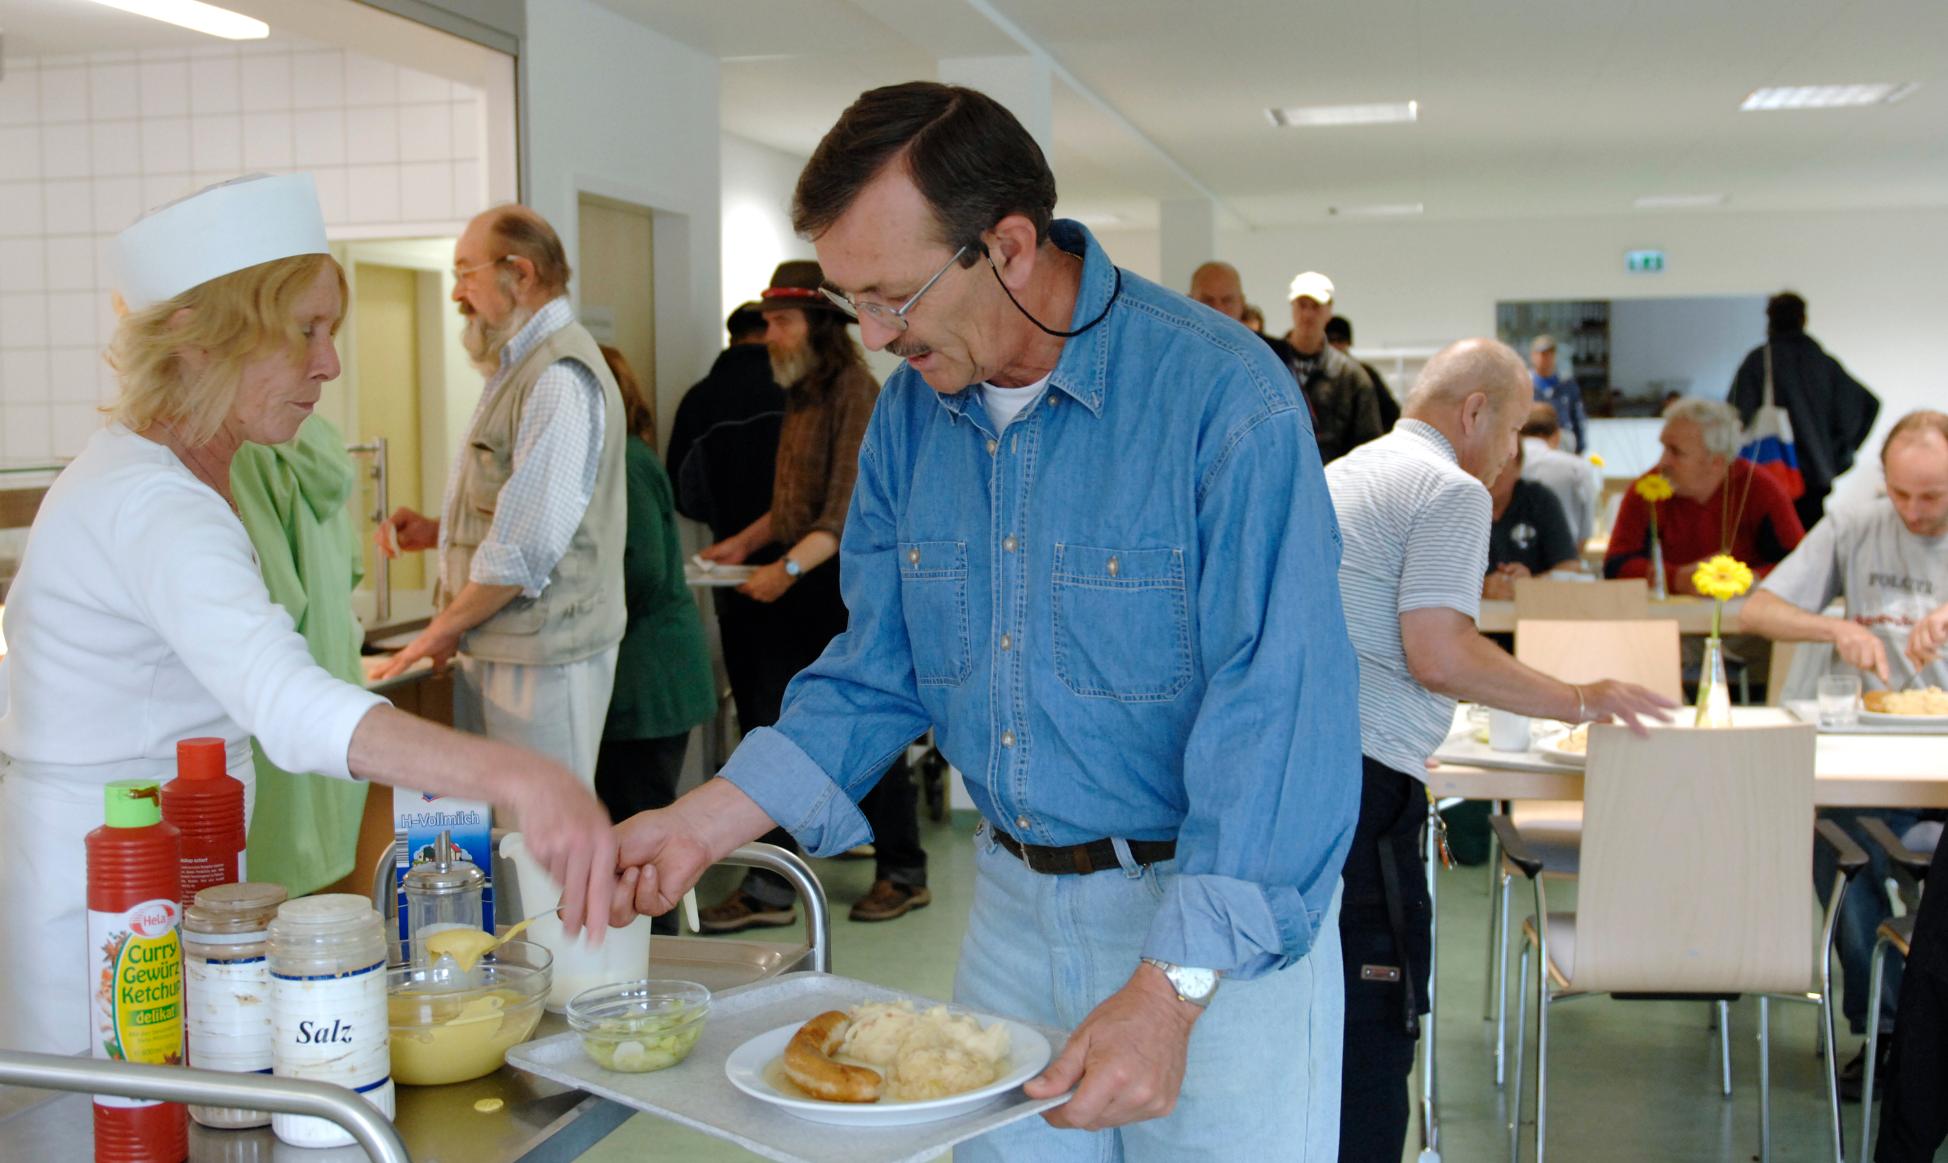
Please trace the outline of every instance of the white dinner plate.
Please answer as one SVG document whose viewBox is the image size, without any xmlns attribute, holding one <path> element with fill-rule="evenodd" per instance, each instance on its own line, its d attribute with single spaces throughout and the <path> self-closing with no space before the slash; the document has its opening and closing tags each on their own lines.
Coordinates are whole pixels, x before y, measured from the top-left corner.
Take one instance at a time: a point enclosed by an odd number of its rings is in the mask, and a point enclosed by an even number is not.
<svg viewBox="0 0 1948 1163">
<path fill-rule="evenodd" d="M 1587 761 L 1587 752 L 1565 749 L 1562 744 L 1572 732 L 1569 728 L 1550 732 L 1537 739 L 1533 746 L 1534 752 L 1555 762 L 1585 768 Z"/>
<path fill-rule="evenodd" d="M 1859 722 L 1881 726 L 1898 727 L 1905 724 L 1911 725 L 1920 724 L 1934 725 L 1948 723 L 1948 715 L 1922 715 L 1875 712 L 1862 708 L 1858 713 Z"/>
<path fill-rule="evenodd" d="M 749 565 L 740 565 L 709 563 L 694 556 L 685 563 L 685 580 L 688 585 L 707 587 L 732 587 L 741 585 L 750 579 L 756 567 Z"/>
<path fill-rule="evenodd" d="M 802 1023 L 782 1026 L 748 1040 L 729 1055 L 724 1068 L 730 1082 L 746 1094 L 808 1120 L 843 1126 L 896 1126 L 937 1121 L 969 1112 L 1016 1088 L 1037 1075 L 1048 1063 L 1053 1053 L 1048 1040 L 1035 1029 L 1009 1019 L 971 1014 L 985 1026 L 998 1022 L 1008 1027 L 1010 1042 L 1009 1064 L 1004 1074 L 991 1084 L 962 1094 L 918 1102 L 837 1103 L 783 1094 L 765 1076 L 766 1069 L 779 1059 Z"/>
</svg>

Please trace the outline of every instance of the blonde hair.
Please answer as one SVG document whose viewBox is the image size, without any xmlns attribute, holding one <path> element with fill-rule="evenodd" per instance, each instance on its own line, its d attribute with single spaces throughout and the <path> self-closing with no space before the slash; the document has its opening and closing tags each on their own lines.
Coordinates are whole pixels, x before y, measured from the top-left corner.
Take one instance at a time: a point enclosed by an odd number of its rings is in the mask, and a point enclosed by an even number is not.
<svg viewBox="0 0 1948 1163">
<path fill-rule="evenodd" d="M 118 422 L 137 433 L 162 422 L 176 425 L 180 439 L 196 446 L 216 436 L 234 402 L 245 361 L 279 345 L 301 358 L 308 343 L 296 315 L 296 302 L 327 265 L 336 274 L 342 305 L 348 288 L 343 271 L 330 255 L 310 254 L 273 260 L 207 281 L 168 300 L 122 315 L 105 357 L 120 380 L 120 395 L 107 411 Z M 187 349 L 200 349 L 208 359 L 199 371 L 192 371 L 183 357 Z M 174 317 L 186 308 L 191 313 L 179 322 Z M 331 326 L 335 335 L 343 310 Z"/>
</svg>

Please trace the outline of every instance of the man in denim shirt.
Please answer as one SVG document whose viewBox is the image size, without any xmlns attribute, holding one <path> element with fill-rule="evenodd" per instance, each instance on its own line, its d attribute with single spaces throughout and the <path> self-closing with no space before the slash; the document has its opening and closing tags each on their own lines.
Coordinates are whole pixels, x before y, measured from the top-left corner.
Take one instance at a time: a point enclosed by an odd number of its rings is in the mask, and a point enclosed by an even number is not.
<svg viewBox="0 0 1948 1163">
<path fill-rule="evenodd" d="M 1076 1029 L 1029 1095 L 1075 1094 L 1067 1104 L 958 1148 L 959 1159 L 1331 1159 L 1336 1151 L 1342 994 L 1336 892 L 1359 793 L 1357 671 L 1338 597 L 1339 537 L 1299 388 L 1256 335 L 1116 267 L 1081 225 L 1051 221 L 1055 184 L 1038 147 L 1007 111 L 973 90 L 920 82 L 865 93 L 826 137 L 800 179 L 793 210 L 838 297 L 861 316 L 861 340 L 908 361 L 886 384 L 868 432 L 840 552 L 850 626 L 793 684 L 777 727 L 750 734 L 717 781 L 621 827 L 626 882 L 643 912 L 662 913 L 709 863 L 779 821 L 816 855 L 838 852 L 868 836 L 855 802 L 905 743 L 931 725 L 981 811 L 975 898 L 955 995 L 971 1009 Z"/>
</svg>

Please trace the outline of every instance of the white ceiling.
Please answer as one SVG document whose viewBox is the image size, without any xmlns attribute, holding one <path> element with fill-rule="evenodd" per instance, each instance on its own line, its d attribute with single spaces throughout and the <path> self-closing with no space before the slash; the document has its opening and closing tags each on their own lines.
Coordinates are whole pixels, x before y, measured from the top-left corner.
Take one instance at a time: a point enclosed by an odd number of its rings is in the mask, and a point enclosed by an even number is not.
<svg viewBox="0 0 1948 1163">
<path fill-rule="evenodd" d="M 986 0 L 1213 191 L 1242 222 L 1261 227 L 1328 221 L 1331 207 L 1420 202 L 1431 220 L 1627 213 L 1643 195 L 1726 193 L 1727 208 L 1666 213 L 1948 205 L 1948 5 L 1936 0 L 1368 0 L 1352 5 L 1282 0 Z M 794 153 L 806 154 L 845 105 L 866 87 L 935 74 L 936 59 L 1022 51 L 966 0 L 603 0 L 608 6 L 722 59 L 724 129 Z M 1066 213 L 1118 215 L 1129 226 L 1155 223 L 1155 201 L 1193 193 L 1155 153 L 1082 99 L 1058 85 L 1052 157 Z M 1921 89 L 1894 107 L 1769 114 L 1737 113 L 1742 95 L 1763 84 L 1918 81 Z M 1422 119 L 1413 125 L 1301 130 L 1271 128 L 1267 106 L 1419 100 Z"/>
</svg>

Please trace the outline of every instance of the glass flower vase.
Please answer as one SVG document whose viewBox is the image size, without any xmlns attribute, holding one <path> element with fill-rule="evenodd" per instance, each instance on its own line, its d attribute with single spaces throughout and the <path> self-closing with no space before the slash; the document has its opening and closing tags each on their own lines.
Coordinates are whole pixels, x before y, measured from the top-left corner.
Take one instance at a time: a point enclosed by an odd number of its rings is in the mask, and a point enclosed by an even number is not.
<svg viewBox="0 0 1948 1163">
<path fill-rule="evenodd" d="M 1661 543 L 1661 539 L 1653 535 L 1650 542 L 1650 562 L 1648 578 L 1650 600 L 1664 601 L 1668 596 L 1666 571 Z"/>
<path fill-rule="evenodd" d="M 1705 640 L 1705 649 L 1697 686 L 1695 726 L 1699 728 L 1719 728 L 1732 726 L 1730 697 L 1724 662 L 1722 639 L 1713 635 Z"/>
</svg>

